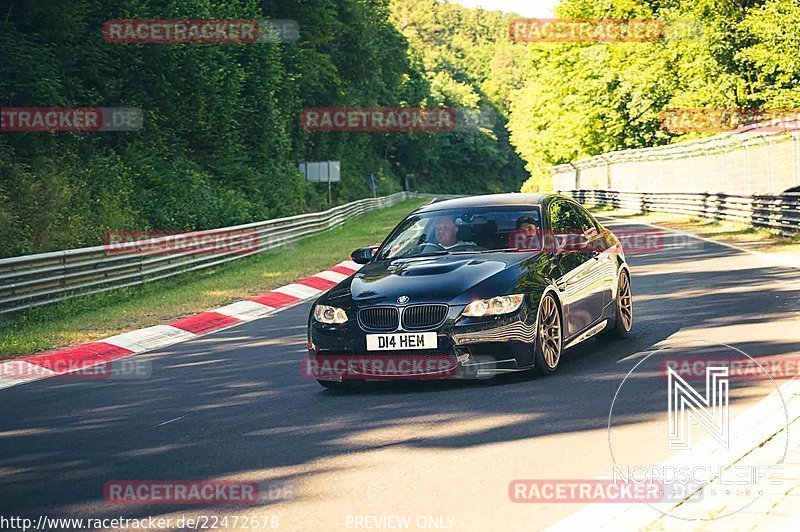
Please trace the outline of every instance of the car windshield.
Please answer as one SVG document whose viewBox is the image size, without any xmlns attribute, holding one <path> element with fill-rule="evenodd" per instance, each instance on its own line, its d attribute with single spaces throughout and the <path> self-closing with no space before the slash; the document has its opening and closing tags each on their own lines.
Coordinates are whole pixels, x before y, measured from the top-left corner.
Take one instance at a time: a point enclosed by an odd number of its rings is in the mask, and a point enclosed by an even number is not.
<svg viewBox="0 0 800 532">
<path fill-rule="evenodd" d="M 504 250 L 515 251 L 536 249 L 540 248 L 541 222 L 540 210 L 536 207 L 516 207 L 498 207 L 444 210 L 413 214 L 404 220 L 390 235 L 375 260 L 385 260 L 454 253 L 468 253 L 487 252 Z"/>
</svg>

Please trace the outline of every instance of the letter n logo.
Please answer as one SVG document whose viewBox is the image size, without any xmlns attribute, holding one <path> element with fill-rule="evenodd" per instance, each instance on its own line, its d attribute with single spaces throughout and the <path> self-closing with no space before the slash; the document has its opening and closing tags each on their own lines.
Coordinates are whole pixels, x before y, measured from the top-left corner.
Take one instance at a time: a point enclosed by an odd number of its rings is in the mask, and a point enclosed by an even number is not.
<svg viewBox="0 0 800 532">
<path fill-rule="evenodd" d="M 705 397 L 702 396 L 691 386 L 671 367 L 667 367 L 668 387 L 668 408 L 669 426 L 668 443 L 670 449 L 688 450 L 691 444 L 691 426 L 690 419 L 694 419 L 702 428 L 725 448 L 729 448 L 729 375 L 727 367 L 706 367 L 706 386 Z"/>
</svg>

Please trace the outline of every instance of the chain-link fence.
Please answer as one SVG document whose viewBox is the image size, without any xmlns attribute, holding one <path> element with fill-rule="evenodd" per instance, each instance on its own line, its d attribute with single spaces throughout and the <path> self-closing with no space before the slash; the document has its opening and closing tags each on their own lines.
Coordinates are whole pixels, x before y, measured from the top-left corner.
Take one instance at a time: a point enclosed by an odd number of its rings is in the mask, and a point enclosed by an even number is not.
<svg viewBox="0 0 800 532">
<path fill-rule="evenodd" d="M 657 147 L 613 152 L 553 167 L 554 190 L 610 190 L 636 192 L 670 192 L 715 193 L 723 191 L 729 194 L 776 194 L 800 185 L 800 131 L 769 132 L 749 130 Z"/>
</svg>

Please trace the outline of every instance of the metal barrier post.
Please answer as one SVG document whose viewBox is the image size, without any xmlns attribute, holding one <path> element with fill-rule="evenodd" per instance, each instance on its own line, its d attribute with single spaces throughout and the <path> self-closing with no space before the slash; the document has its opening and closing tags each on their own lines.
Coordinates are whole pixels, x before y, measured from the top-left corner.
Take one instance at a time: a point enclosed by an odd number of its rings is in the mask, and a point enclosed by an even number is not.
<svg viewBox="0 0 800 532">
<path fill-rule="evenodd" d="M 800 132 L 794 131 L 792 134 L 793 143 L 794 159 L 794 167 L 796 179 L 796 185 L 800 187 Z"/>
</svg>

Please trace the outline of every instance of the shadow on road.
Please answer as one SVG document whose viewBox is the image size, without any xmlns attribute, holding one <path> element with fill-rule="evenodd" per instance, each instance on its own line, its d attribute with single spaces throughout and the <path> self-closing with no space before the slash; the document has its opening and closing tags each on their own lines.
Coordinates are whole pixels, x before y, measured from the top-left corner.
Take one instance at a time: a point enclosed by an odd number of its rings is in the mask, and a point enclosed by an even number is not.
<svg viewBox="0 0 800 532">
<path fill-rule="evenodd" d="M 175 507 L 113 507 L 102 504 L 103 482 L 122 479 L 206 479 L 224 477 L 280 483 L 332 471 L 333 467 L 316 465 L 323 459 L 395 445 L 423 448 L 456 449 L 606 428 L 611 398 L 636 359 L 681 330 L 695 330 L 712 340 L 725 341 L 755 357 L 800 352 L 798 342 L 714 336 L 715 328 L 768 323 L 798 311 L 797 271 L 741 265 L 746 256 L 722 246 L 698 244 L 631 256 L 637 323 L 631 339 L 609 343 L 592 339 L 566 354 L 558 374 L 540 379 L 517 373 L 487 381 L 371 384 L 358 393 L 334 393 L 301 376 L 300 361 L 306 354 L 305 325 L 308 305 L 140 358 L 153 361 L 153 377 L 138 381 L 102 381 L 48 380 L 0 392 L 4 413 L 0 423 L 0 514 L 15 515 L 49 512 L 76 515 L 141 517 L 180 509 Z M 617 405 L 619 418 L 634 423 L 662 415 L 666 390 L 658 377 L 639 379 L 641 401 Z M 437 422 L 454 424 L 452 432 L 431 429 Z M 388 439 L 364 437 L 376 431 L 387 431 Z"/>
</svg>

